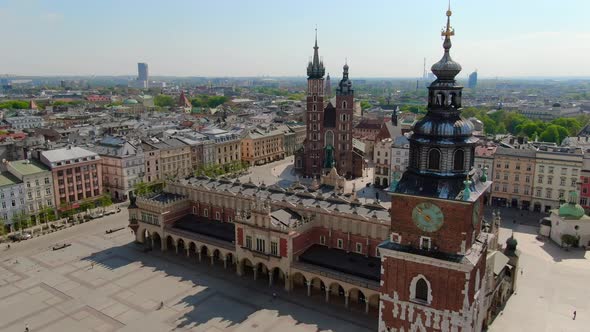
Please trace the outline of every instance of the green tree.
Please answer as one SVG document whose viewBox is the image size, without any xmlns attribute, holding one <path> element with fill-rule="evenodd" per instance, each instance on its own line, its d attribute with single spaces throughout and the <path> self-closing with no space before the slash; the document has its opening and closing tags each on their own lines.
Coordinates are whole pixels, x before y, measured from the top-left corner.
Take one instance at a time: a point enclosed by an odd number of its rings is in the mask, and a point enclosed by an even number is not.
<svg viewBox="0 0 590 332">
<path fill-rule="evenodd" d="M 99 202 L 100 206 L 105 207 L 107 207 L 113 204 L 111 197 L 107 194 L 103 194 L 99 200 Z"/>
<path fill-rule="evenodd" d="M 147 194 L 153 191 L 152 187 L 147 183 L 143 182 L 138 182 L 140 183 L 136 183 L 134 187 L 134 191 L 137 196 L 142 196 Z"/>
<path fill-rule="evenodd" d="M 88 210 L 89 210 L 95 207 L 95 202 L 89 199 L 85 199 L 85 200 L 81 202 L 79 206 L 79 210 L 86 214 Z"/>
<path fill-rule="evenodd" d="M 1 103 L 0 104 L 0 109 L 28 109 L 29 107 L 29 102 L 20 100 L 9 100 Z"/>
<path fill-rule="evenodd" d="M 156 106 L 163 107 L 174 107 L 175 105 L 175 101 L 173 97 L 171 96 L 161 94 L 154 97 L 154 103 Z"/>
<path fill-rule="evenodd" d="M 13 217 L 13 222 L 16 228 L 22 231 L 22 230 L 27 228 L 31 226 L 32 224 L 31 216 L 24 212 L 20 212 Z"/>
<path fill-rule="evenodd" d="M 559 118 L 552 121 L 551 124 L 558 125 L 563 127 L 567 129 L 569 135 L 572 136 L 576 136 L 581 129 L 582 129 L 582 125 L 577 119 L 571 118 Z"/>
<path fill-rule="evenodd" d="M 362 110 L 366 110 L 372 107 L 372 104 L 365 100 L 361 100 L 360 105 L 362 109 Z"/>
<path fill-rule="evenodd" d="M 540 137 L 541 141 L 548 142 L 554 142 L 558 144 L 562 144 L 560 143 L 567 137 L 569 133 L 567 129 L 561 126 L 552 124 L 552 125 L 547 126 L 547 128 L 541 133 Z"/>
</svg>

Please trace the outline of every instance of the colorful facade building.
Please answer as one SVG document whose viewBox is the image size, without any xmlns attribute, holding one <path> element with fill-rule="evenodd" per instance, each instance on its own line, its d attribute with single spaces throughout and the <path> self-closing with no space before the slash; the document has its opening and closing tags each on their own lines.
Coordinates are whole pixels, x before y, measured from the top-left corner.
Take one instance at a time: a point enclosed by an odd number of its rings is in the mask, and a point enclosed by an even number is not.
<svg viewBox="0 0 590 332">
<path fill-rule="evenodd" d="M 494 160 L 493 177 L 494 183 L 492 187 L 491 200 L 492 205 L 499 206 L 505 206 L 528 210 L 534 207 L 533 203 L 535 170 L 536 160 L 536 151 L 532 149 L 517 149 L 498 147 L 494 155 Z"/>
<path fill-rule="evenodd" d="M 97 153 L 78 147 L 69 146 L 64 148 L 40 152 L 40 161 L 51 169 L 53 180 L 53 190 L 55 197 L 55 202 L 61 211 L 68 210 L 79 207 L 79 203 L 85 200 L 94 200 L 102 196 L 103 192 L 102 177 L 102 167 L 100 157 Z"/>
</svg>

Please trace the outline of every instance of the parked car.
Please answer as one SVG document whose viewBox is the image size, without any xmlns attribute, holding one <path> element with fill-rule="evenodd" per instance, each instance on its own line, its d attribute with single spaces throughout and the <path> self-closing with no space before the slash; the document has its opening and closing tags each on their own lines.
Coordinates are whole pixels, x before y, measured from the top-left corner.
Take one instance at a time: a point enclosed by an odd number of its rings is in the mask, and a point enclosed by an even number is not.
<svg viewBox="0 0 590 332">
<path fill-rule="evenodd" d="M 21 241 L 26 240 L 31 238 L 32 236 L 31 234 L 27 232 L 22 232 L 24 233 L 19 233 L 10 235 L 9 238 L 13 241 Z"/>
</svg>

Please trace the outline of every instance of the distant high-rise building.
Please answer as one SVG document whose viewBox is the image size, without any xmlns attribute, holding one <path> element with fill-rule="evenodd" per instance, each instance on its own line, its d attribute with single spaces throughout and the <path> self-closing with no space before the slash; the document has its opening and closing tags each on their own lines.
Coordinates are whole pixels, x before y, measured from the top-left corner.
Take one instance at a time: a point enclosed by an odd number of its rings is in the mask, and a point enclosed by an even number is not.
<svg viewBox="0 0 590 332">
<path fill-rule="evenodd" d="M 468 86 L 471 90 L 472 89 L 476 88 L 477 85 L 478 75 L 477 71 L 475 71 L 469 75 L 468 84 Z"/>
<path fill-rule="evenodd" d="M 148 65 L 147 63 L 138 63 L 138 80 L 141 81 L 148 81 L 149 78 Z"/>
</svg>

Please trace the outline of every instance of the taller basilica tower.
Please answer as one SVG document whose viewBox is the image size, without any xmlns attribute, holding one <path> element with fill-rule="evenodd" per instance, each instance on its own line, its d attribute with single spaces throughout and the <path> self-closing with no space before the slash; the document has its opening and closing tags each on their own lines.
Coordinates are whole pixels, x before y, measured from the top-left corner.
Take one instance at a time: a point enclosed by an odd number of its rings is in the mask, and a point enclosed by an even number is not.
<svg viewBox="0 0 590 332">
<path fill-rule="evenodd" d="M 461 70 L 461 66 L 450 57 L 451 41 L 454 31 L 450 24 L 451 12 L 449 7 L 446 27 L 442 30 L 444 54 L 441 60 L 431 67 L 437 78 L 428 88 L 428 111 L 425 117 L 416 124 L 410 140 L 410 160 L 409 167 L 397 184 L 393 184 L 390 239 L 379 246 L 382 265 L 379 331 L 480 331 L 484 314 L 483 309 L 485 267 L 487 235 L 482 230 L 483 193 L 491 184 L 484 173 L 480 174 L 472 171 L 474 147 L 478 140 L 472 134 L 474 125 L 460 116 L 461 110 L 462 87 L 457 84 L 455 77 Z"/>
</svg>

